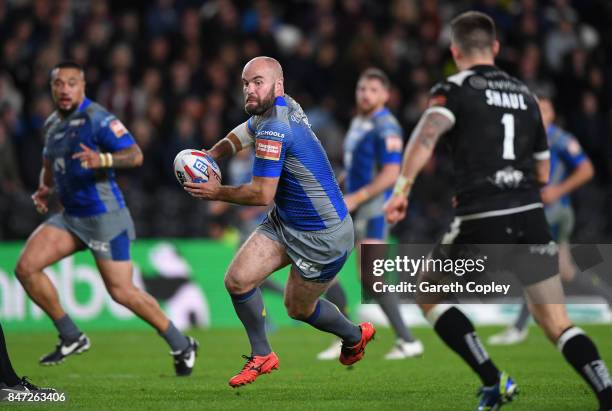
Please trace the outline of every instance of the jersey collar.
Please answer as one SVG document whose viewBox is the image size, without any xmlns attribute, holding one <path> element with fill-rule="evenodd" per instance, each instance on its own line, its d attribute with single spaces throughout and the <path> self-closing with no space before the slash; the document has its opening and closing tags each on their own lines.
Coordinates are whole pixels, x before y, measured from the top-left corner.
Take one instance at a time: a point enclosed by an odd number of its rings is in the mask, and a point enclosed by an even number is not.
<svg viewBox="0 0 612 411">
<path fill-rule="evenodd" d="M 77 112 L 81 112 L 83 111 L 92 103 L 91 100 L 86 97 L 85 97 L 83 101 L 80 105 L 77 110 Z"/>
<path fill-rule="evenodd" d="M 387 107 L 383 107 L 377 111 L 373 114 L 371 118 L 373 119 L 384 115 L 389 113 L 390 112 L 388 108 Z"/>
</svg>

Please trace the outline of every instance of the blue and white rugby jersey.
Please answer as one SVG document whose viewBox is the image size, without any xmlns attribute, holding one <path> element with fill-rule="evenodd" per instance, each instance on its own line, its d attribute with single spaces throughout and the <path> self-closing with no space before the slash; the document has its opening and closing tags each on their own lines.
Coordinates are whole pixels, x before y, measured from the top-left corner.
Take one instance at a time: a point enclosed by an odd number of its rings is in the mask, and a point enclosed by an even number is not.
<svg viewBox="0 0 612 411">
<path fill-rule="evenodd" d="M 553 124 L 546 129 L 550 150 L 550 165 L 551 167 L 549 184 L 559 184 L 565 180 L 573 171 L 577 167 L 582 163 L 588 159 L 577 140 L 569 133 Z M 570 196 L 567 194 L 559 198 L 558 202 L 563 206 L 570 206 Z M 548 208 L 553 205 L 547 205 Z"/>
<path fill-rule="evenodd" d="M 368 117 L 356 116 L 352 121 L 344 142 L 344 165 L 346 172 L 345 188 L 347 193 L 353 193 L 370 183 L 380 171 L 385 164 L 401 164 L 403 144 L 401 127 L 396 119 L 386 107 Z M 388 196 L 392 190 L 390 189 L 381 195 Z"/>
<path fill-rule="evenodd" d="M 51 164 L 56 188 L 60 200 L 68 215 L 79 217 L 91 216 L 124 208 L 125 204 L 122 194 L 115 180 L 114 170 L 108 168 L 92 170 L 83 168 L 79 159 L 72 159 L 73 154 L 82 151 L 80 143 L 100 152 L 116 152 L 135 144 L 133 137 L 120 121 L 98 104 L 86 98 L 74 112 L 63 120 L 56 111 L 45 121 L 45 143 L 43 155 Z"/>
<path fill-rule="evenodd" d="M 242 134 L 246 133 L 254 144 L 255 158 L 253 169 L 253 176 L 264 177 L 280 177 L 275 197 L 276 211 L 283 223 L 296 229 L 307 231 L 322 230 L 336 225 L 343 221 L 347 214 L 346 205 L 326 154 L 320 142 L 311 129 L 307 117 L 298 103 L 289 96 L 285 95 L 275 99 L 274 106 L 263 115 L 252 116 L 238 132 Z"/>
</svg>

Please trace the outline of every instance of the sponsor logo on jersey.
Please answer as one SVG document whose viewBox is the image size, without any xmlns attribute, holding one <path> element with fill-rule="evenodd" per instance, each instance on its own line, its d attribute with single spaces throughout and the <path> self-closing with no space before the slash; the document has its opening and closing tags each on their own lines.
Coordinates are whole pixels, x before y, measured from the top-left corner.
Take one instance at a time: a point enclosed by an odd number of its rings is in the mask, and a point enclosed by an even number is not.
<svg viewBox="0 0 612 411">
<path fill-rule="evenodd" d="M 392 135 L 385 138 L 386 151 L 390 152 L 402 152 L 403 146 L 403 140 L 398 136 L 396 135 Z"/>
<path fill-rule="evenodd" d="M 575 156 L 581 153 L 581 148 L 579 144 L 576 140 L 572 139 L 568 142 L 567 147 L 567 149 L 570 154 L 574 156 Z"/>
<path fill-rule="evenodd" d="M 262 130 L 257 132 L 256 137 L 265 136 L 275 137 L 280 138 L 284 138 L 285 134 L 270 130 Z"/>
<path fill-rule="evenodd" d="M 85 119 L 81 118 L 82 119 L 75 119 L 70 121 L 69 124 L 70 127 L 79 127 L 83 125 L 85 123 Z"/>
<path fill-rule="evenodd" d="M 282 143 L 277 141 L 265 139 L 258 139 L 256 142 L 256 157 L 268 160 L 272 160 L 276 161 L 280 160 L 282 145 Z"/>
<path fill-rule="evenodd" d="M 502 189 L 511 188 L 517 188 L 523 180 L 524 174 L 523 172 L 512 167 L 509 166 L 501 170 L 498 170 L 493 177 L 488 178 L 491 183 L 498 187 Z"/>
<path fill-rule="evenodd" d="M 115 136 L 118 138 L 122 137 L 123 135 L 127 133 L 127 130 L 120 120 L 116 119 L 114 119 L 109 123 L 109 127 Z"/>
<path fill-rule="evenodd" d="M 468 81 L 469 85 L 473 87 L 475 89 L 481 90 L 486 89 L 488 84 L 487 80 L 484 77 L 476 75 L 471 77 L 470 77 Z"/>
</svg>

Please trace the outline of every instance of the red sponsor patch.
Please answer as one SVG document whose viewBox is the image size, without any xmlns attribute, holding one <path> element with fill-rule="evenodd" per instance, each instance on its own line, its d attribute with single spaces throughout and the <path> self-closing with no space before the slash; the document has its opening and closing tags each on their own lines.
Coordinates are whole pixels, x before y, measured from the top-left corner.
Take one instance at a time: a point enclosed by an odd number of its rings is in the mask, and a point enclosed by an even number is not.
<svg viewBox="0 0 612 411">
<path fill-rule="evenodd" d="M 282 145 L 282 143 L 277 141 L 265 139 L 256 139 L 256 157 L 268 160 L 272 160 L 276 161 L 280 160 Z"/>
<path fill-rule="evenodd" d="M 433 95 L 435 96 L 431 96 L 428 102 L 428 107 L 437 106 L 445 106 L 447 100 L 446 96 L 442 95 Z"/>
<path fill-rule="evenodd" d="M 390 152 L 402 152 L 403 146 L 403 141 L 401 137 L 397 136 L 393 135 L 395 136 L 389 136 L 385 138 L 386 151 Z"/>
<path fill-rule="evenodd" d="M 117 138 L 123 137 L 122 136 L 127 133 L 127 130 L 120 120 L 116 119 L 113 119 L 109 124 L 110 129 Z"/>
</svg>

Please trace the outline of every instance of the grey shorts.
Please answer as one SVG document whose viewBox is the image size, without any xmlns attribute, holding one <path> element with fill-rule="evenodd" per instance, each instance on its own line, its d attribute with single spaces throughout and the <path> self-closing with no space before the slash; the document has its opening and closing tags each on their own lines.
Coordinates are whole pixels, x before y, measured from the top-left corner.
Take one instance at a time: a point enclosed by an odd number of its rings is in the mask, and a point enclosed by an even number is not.
<svg viewBox="0 0 612 411">
<path fill-rule="evenodd" d="M 45 223 L 70 232 L 81 240 L 86 247 L 90 249 L 96 258 L 108 259 L 115 261 L 125 261 L 130 260 L 130 247 L 131 243 L 135 238 L 135 231 L 133 222 L 130 214 L 127 208 L 117 210 L 89 217 L 78 217 L 70 216 L 64 213 L 58 213 L 51 216 Z"/>
<path fill-rule="evenodd" d="M 557 243 L 562 243 L 569 242 L 574 226 L 575 219 L 573 209 L 569 206 L 562 205 L 561 203 L 557 203 L 546 207 L 545 210 L 546 219 L 550 227 L 551 233 Z"/>
<path fill-rule="evenodd" d="M 348 214 L 341 223 L 327 229 L 314 231 L 304 231 L 295 229 L 282 222 L 274 209 L 269 212 L 267 218 L 256 228 L 258 232 L 283 245 L 300 274 L 305 280 L 315 282 L 328 282 L 332 280 L 344 265 L 354 246 L 354 232 L 352 218 Z"/>
<path fill-rule="evenodd" d="M 389 228 L 384 217 L 383 208 L 385 200 L 383 193 L 375 198 L 363 204 L 353 213 L 354 217 L 355 238 L 357 242 L 364 239 L 370 239 L 387 240 Z"/>
</svg>

